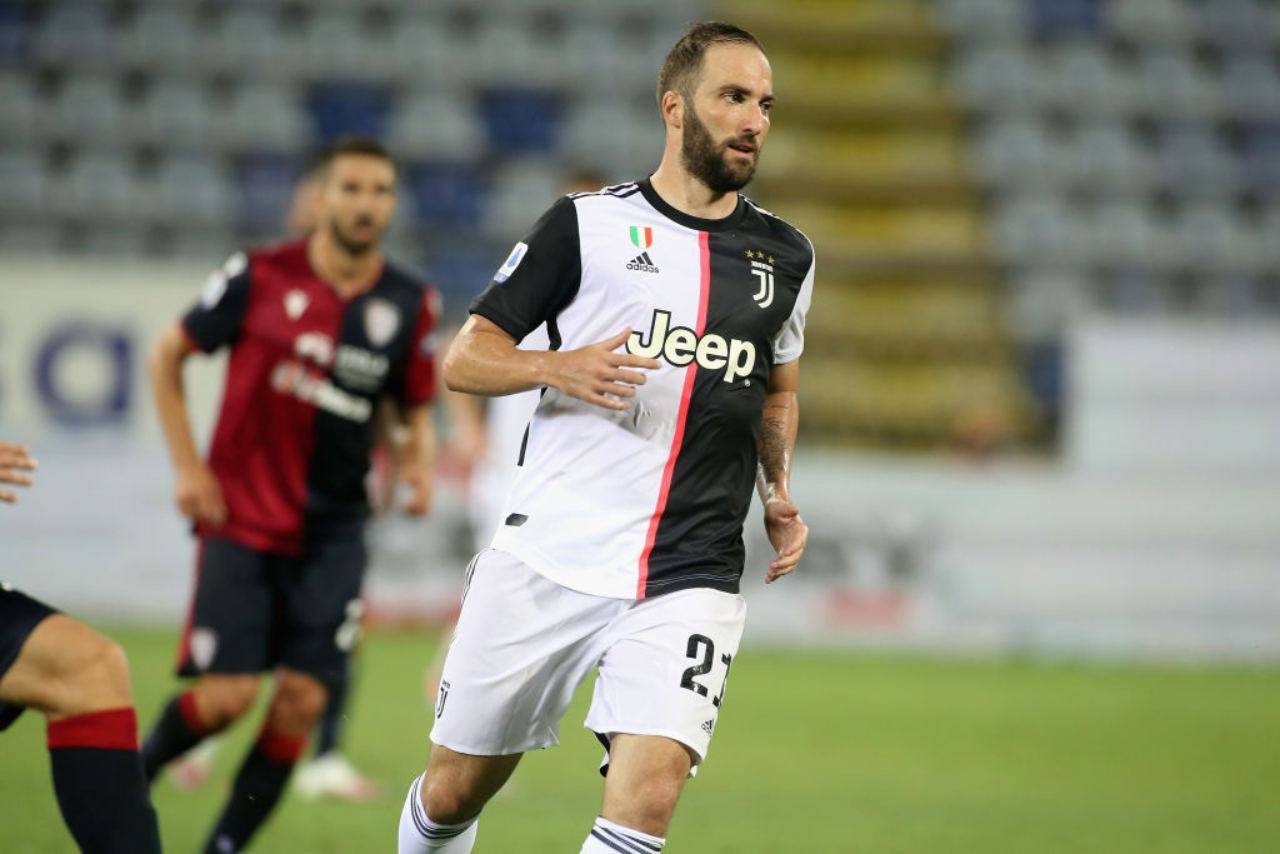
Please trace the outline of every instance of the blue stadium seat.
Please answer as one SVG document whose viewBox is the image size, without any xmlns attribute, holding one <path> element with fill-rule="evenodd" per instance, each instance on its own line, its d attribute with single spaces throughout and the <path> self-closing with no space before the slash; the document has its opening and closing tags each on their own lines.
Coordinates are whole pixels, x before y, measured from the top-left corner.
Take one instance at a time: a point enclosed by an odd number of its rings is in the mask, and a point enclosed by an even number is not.
<svg viewBox="0 0 1280 854">
<path fill-rule="evenodd" d="M 308 98 L 308 105 L 316 133 L 323 141 L 331 141 L 343 135 L 356 134 L 380 138 L 386 135 L 391 103 L 390 93 L 381 86 L 349 83 L 323 83 L 314 86 Z"/>
<path fill-rule="evenodd" d="M 1228 48 L 1249 48 L 1260 49 L 1272 47 L 1275 36 L 1276 11 L 1274 3 L 1264 3 L 1257 0 L 1213 0 L 1197 4 L 1200 30 L 1210 43 Z"/>
<path fill-rule="evenodd" d="M 1225 145 L 1210 128 L 1198 124 L 1172 128 L 1162 134 L 1157 147 L 1156 158 L 1162 182 L 1167 189 L 1178 195 L 1202 197 L 1228 195 L 1236 189 L 1238 178 L 1236 163 Z"/>
<path fill-rule="evenodd" d="M 16 141 L 29 140 L 34 137 L 39 117 L 45 110 L 42 106 L 35 90 L 34 81 L 24 74 L 13 72 L 0 71 L 0 104 L 5 105 L 0 111 L 0 138 Z"/>
<path fill-rule="evenodd" d="M 1102 3 L 1098 0 L 1030 0 L 1030 17 L 1032 30 L 1037 35 L 1043 37 L 1052 37 L 1082 34 L 1098 34 L 1102 27 Z"/>
<path fill-rule="evenodd" d="M 1105 9 L 1109 33 L 1143 43 L 1184 44 L 1193 37 L 1195 29 L 1192 13 L 1187 0 L 1126 0 L 1106 4 Z"/>
<path fill-rule="evenodd" d="M 0 68 L 8 67 L 21 68 L 28 63 L 32 49 L 32 32 L 22 4 L 8 0 L 0 3 Z"/>
<path fill-rule="evenodd" d="M 1242 153 L 1242 168 L 1246 185 L 1255 190 L 1271 195 L 1280 193 L 1280 123 L 1254 125 L 1245 131 Z M 1275 241 L 1279 246 L 1280 241 Z"/>
<path fill-rule="evenodd" d="M 461 322 L 466 313 L 466 308 L 472 299 L 487 287 L 502 259 L 496 256 L 510 247 L 505 248 L 495 253 L 478 246 L 442 247 L 438 250 L 430 251 L 425 263 L 428 280 L 441 292 L 446 316 Z"/>
<path fill-rule="evenodd" d="M 407 180 L 418 222 L 430 226 L 453 226 L 461 228 L 473 228 L 481 225 L 488 193 L 487 183 L 473 165 L 461 163 L 427 162 L 411 165 L 407 172 Z"/>
<path fill-rule="evenodd" d="M 988 39 L 1004 40 L 1022 33 L 1026 25 L 1026 9 L 1022 2 L 1011 3 L 1006 0 L 940 0 L 940 14 L 948 30 L 967 41 L 976 41 Z"/>
<path fill-rule="evenodd" d="M 481 113 L 486 126 L 490 144 L 496 151 L 504 155 L 532 152 L 545 152 L 553 150 L 558 143 L 560 119 L 560 105 L 558 97 L 553 92 L 521 89 L 495 89 L 484 93 L 481 98 Z"/>
<path fill-rule="evenodd" d="M 157 145 L 195 149 L 207 149 L 214 144 L 214 131 L 219 111 L 215 106 L 204 87 L 200 83 L 188 80 L 166 78 L 153 85 L 141 105 L 138 121 L 130 124 L 131 135 L 135 140 Z"/>
<path fill-rule="evenodd" d="M 140 11 L 121 38 L 131 63 L 147 66 L 161 72 L 188 63 L 197 53 L 200 37 L 197 32 L 196 23 L 191 11 L 159 5 L 152 5 Z"/>
<path fill-rule="evenodd" d="M 560 196 L 561 170 L 544 158 L 525 158 L 509 160 L 493 173 L 490 203 L 486 212 L 484 231 L 501 242 L 513 240 L 527 233 L 536 220 Z"/>
<path fill-rule="evenodd" d="M 1235 56 L 1226 62 L 1220 81 L 1222 97 L 1230 116 L 1249 120 L 1265 120 L 1271 118 L 1280 118 L 1280 71 L 1273 60 L 1263 53 L 1251 53 Z"/>
<path fill-rule="evenodd" d="M 293 191 L 301 170 L 298 158 L 274 153 L 255 153 L 247 156 L 240 162 L 236 177 L 236 224 L 241 231 L 252 234 L 267 235 L 281 232 Z"/>
<path fill-rule="evenodd" d="M 467 160 L 482 157 L 486 149 L 486 130 L 470 101 L 455 93 L 440 93 L 401 99 L 396 106 L 391 120 L 389 143 L 395 155 L 406 159 Z"/>
<path fill-rule="evenodd" d="M 1039 122 L 1014 119 L 990 124 L 977 138 L 972 148 L 973 163 L 976 174 L 985 182 L 996 187 L 1016 187 L 1020 185 L 1041 185 L 1054 182 L 1063 176 L 1063 168 L 1068 162 L 1062 155 L 1061 144 L 1056 136 L 1050 135 Z"/>
<path fill-rule="evenodd" d="M 115 56 L 115 39 L 105 5 L 65 3 L 56 5 L 42 22 L 36 38 L 36 54 L 41 61 L 61 67 L 96 68 L 107 66 Z"/>
<path fill-rule="evenodd" d="M 220 143 L 229 147 L 244 150 L 274 150 L 286 152 L 301 150 L 311 137 L 309 118 L 301 97 L 292 87 L 267 84 L 251 84 L 242 87 L 234 93 L 228 105 L 218 116 L 216 134 Z"/>
<path fill-rule="evenodd" d="M 23 219 L 38 213 L 48 204 L 49 180 L 43 156 L 34 150 L 0 150 L 0 212 L 20 215 Z"/>
</svg>

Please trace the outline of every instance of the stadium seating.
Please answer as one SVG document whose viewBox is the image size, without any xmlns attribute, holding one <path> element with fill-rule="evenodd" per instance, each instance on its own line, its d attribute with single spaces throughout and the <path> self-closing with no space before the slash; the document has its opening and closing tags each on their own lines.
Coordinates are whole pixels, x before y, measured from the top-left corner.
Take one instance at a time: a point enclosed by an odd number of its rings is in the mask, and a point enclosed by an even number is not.
<svg viewBox="0 0 1280 854">
<path fill-rule="evenodd" d="M 385 138 L 410 168 L 400 245 L 427 264 L 435 248 L 467 246 L 489 265 L 555 195 L 547 176 L 588 165 L 624 180 L 653 165 L 662 139 L 650 96 L 656 65 L 696 8 L 671 0 L 601 4 L 584 0 L 418 3 L 407 0 L 325 0 L 311 4 L 145 0 L 123 4 L 101 0 L 51 0 L 42 4 L 0 3 L 0 164 L 24 175 L 3 191 L 0 232 L 4 247 L 23 243 L 3 237 L 40 226 L 54 237 L 31 245 L 89 249 L 99 241 L 62 238 L 88 233 L 81 223 L 93 214 L 72 202 L 120 204 L 119 191 L 136 192 L 134 210 L 164 220 L 162 237 L 126 241 L 140 251 L 210 251 L 201 233 L 236 242 L 266 240 L 277 234 L 288 188 L 315 147 L 341 133 L 366 132 Z M 116 152 L 117 165 L 110 169 L 83 151 Z M 523 176 L 511 164 L 542 163 L 535 175 Z M 23 171 L 14 165 L 36 162 L 42 167 Z M 533 202 L 520 192 L 546 195 Z"/>
<path fill-rule="evenodd" d="M 706 9 L 677 0 L 494 0 L 488 3 L 357 0 L 201 2 L 196 0 L 48 0 L 0 6 L 0 250 L 212 255 L 278 235 L 293 184 L 315 146 L 346 131 L 384 137 L 405 164 L 402 212 L 392 245 L 438 277 L 456 312 L 552 196 L 566 168 L 591 165 L 614 181 L 636 177 L 656 165 L 663 134 L 651 100 L 655 68 L 688 20 L 713 14 L 755 29 L 765 40 L 779 85 L 778 121 L 752 193 L 809 232 L 822 259 L 811 355 L 814 375 L 834 379 L 806 411 L 806 427 L 849 442 L 934 447 L 947 444 L 967 403 L 953 391 L 958 377 L 978 383 L 1025 441 L 1046 441 L 1044 359 L 1063 325 L 1079 311 L 1186 312 L 1233 317 L 1280 313 L 1280 9 L 1265 0 L 726 0 Z"/>
<path fill-rule="evenodd" d="M 1130 303 L 1236 314 L 1274 311 L 1266 298 L 1250 308 L 1247 295 L 1268 294 L 1276 269 L 1266 265 L 1268 233 L 1254 213 L 1271 205 L 1280 172 L 1280 141 L 1273 129 L 1280 118 L 1280 70 L 1274 53 L 1280 44 L 1280 8 L 1260 0 L 1150 0 L 1001 3 L 988 0 L 950 0 L 938 4 L 954 42 L 950 80 L 975 130 L 974 173 L 990 196 L 995 218 L 991 255 L 1007 266 L 1014 285 L 1072 268 L 1082 272 L 1086 294 L 1131 293 L 1157 292 Z M 999 5 L 1021 7 L 1015 24 L 994 22 Z M 1014 222 L 1021 211 L 1035 218 L 1031 223 Z M 1205 299 L 1184 296 L 1205 289 Z M 1076 242 L 1077 224 L 1086 236 Z M 1017 201 L 1035 195 L 1030 206 Z"/>
</svg>

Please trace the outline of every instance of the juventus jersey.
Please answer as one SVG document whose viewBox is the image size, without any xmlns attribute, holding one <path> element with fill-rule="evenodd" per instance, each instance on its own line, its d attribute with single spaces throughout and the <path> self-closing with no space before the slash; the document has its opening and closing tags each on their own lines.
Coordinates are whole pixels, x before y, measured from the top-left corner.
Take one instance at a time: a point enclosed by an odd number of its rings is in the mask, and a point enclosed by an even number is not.
<svg viewBox="0 0 1280 854">
<path fill-rule="evenodd" d="M 518 469 L 493 546 L 512 554 L 558 584 L 593 595 L 637 599 L 697 586 L 737 592 L 744 561 L 743 527 L 755 483 L 756 445 L 771 366 L 799 358 L 814 276 L 814 247 L 800 231 L 741 196 L 732 215 L 716 221 L 689 216 L 664 202 L 647 180 L 560 198 L 512 253 L 469 310 L 492 321 L 519 341 L 545 321 L 552 349 L 577 349 L 632 329 L 627 352 L 660 360 L 625 411 L 613 412 L 545 388 L 524 437 Z"/>
</svg>

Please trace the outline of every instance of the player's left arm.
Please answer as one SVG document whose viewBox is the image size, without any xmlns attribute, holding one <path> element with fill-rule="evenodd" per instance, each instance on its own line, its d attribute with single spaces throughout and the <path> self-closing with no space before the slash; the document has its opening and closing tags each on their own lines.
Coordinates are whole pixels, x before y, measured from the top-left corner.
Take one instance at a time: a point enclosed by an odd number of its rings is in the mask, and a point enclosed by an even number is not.
<svg viewBox="0 0 1280 854">
<path fill-rule="evenodd" d="M 765 583 L 770 583 L 792 572 L 800 563 L 807 542 L 808 530 L 790 496 L 789 485 L 799 419 L 798 394 L 799 360 L 772 366 L 757 443 L 757 488 L 764 506 L 766 531 L 777 555 L 770 564 Z"/>
<path fill-rule="evenodd" d="M 436 448 L 436 435 L 432 407 L 426 403 L 406 408 L 403 412 L 405 431 L 399 470 L 400 479 L 409 488 L 409 494 L 403 506 L 404 512 L 416 516 L 425 516 L 431 508 L 433 478 Z"/>
</svg>

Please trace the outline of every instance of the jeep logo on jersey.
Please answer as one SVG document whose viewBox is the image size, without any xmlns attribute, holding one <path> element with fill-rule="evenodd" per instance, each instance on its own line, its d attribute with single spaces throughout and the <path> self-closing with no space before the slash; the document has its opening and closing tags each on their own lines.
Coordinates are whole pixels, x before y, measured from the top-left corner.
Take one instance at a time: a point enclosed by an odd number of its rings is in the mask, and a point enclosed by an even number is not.
<svg viewBox="0 0 1280 854">
<path fill-rule="evenodd" d="M 400 326 L 400 314 L 394 305 L 383 299 L 373 298 L 366 303 L 364 314 L 364 325 L 366 334 L 370 342 L 376 347 L 381 347 L 388 343 Z"/>
<path fill-rule="evenodd" d="M 630 226 L 629 231 L 630 239 L 632 244 L 639 249 L 646 250 L 652 247 L 653 243 L 653 229 L 650 227 Z"/>
<path fill-rule="evenodd" d="M 671 311 L 655 310 L 648 336 L 648 344 L 644 343 L 641 333 L 633 332 L 627 342 L 627 352 L 646 358 L 663 358 L 675 367 L 684 367 L 695 361 L 701 367 L 711 370 L 724 369 L 724 381 L 730 383 L 750 375 L 756 364 L 756 351 L 753 343 L 735 338 L 727 339 L 715 333 L 704 334 L 700 339 L 693 329 L 685 327 L 670 328 Z"/>
</svg>

